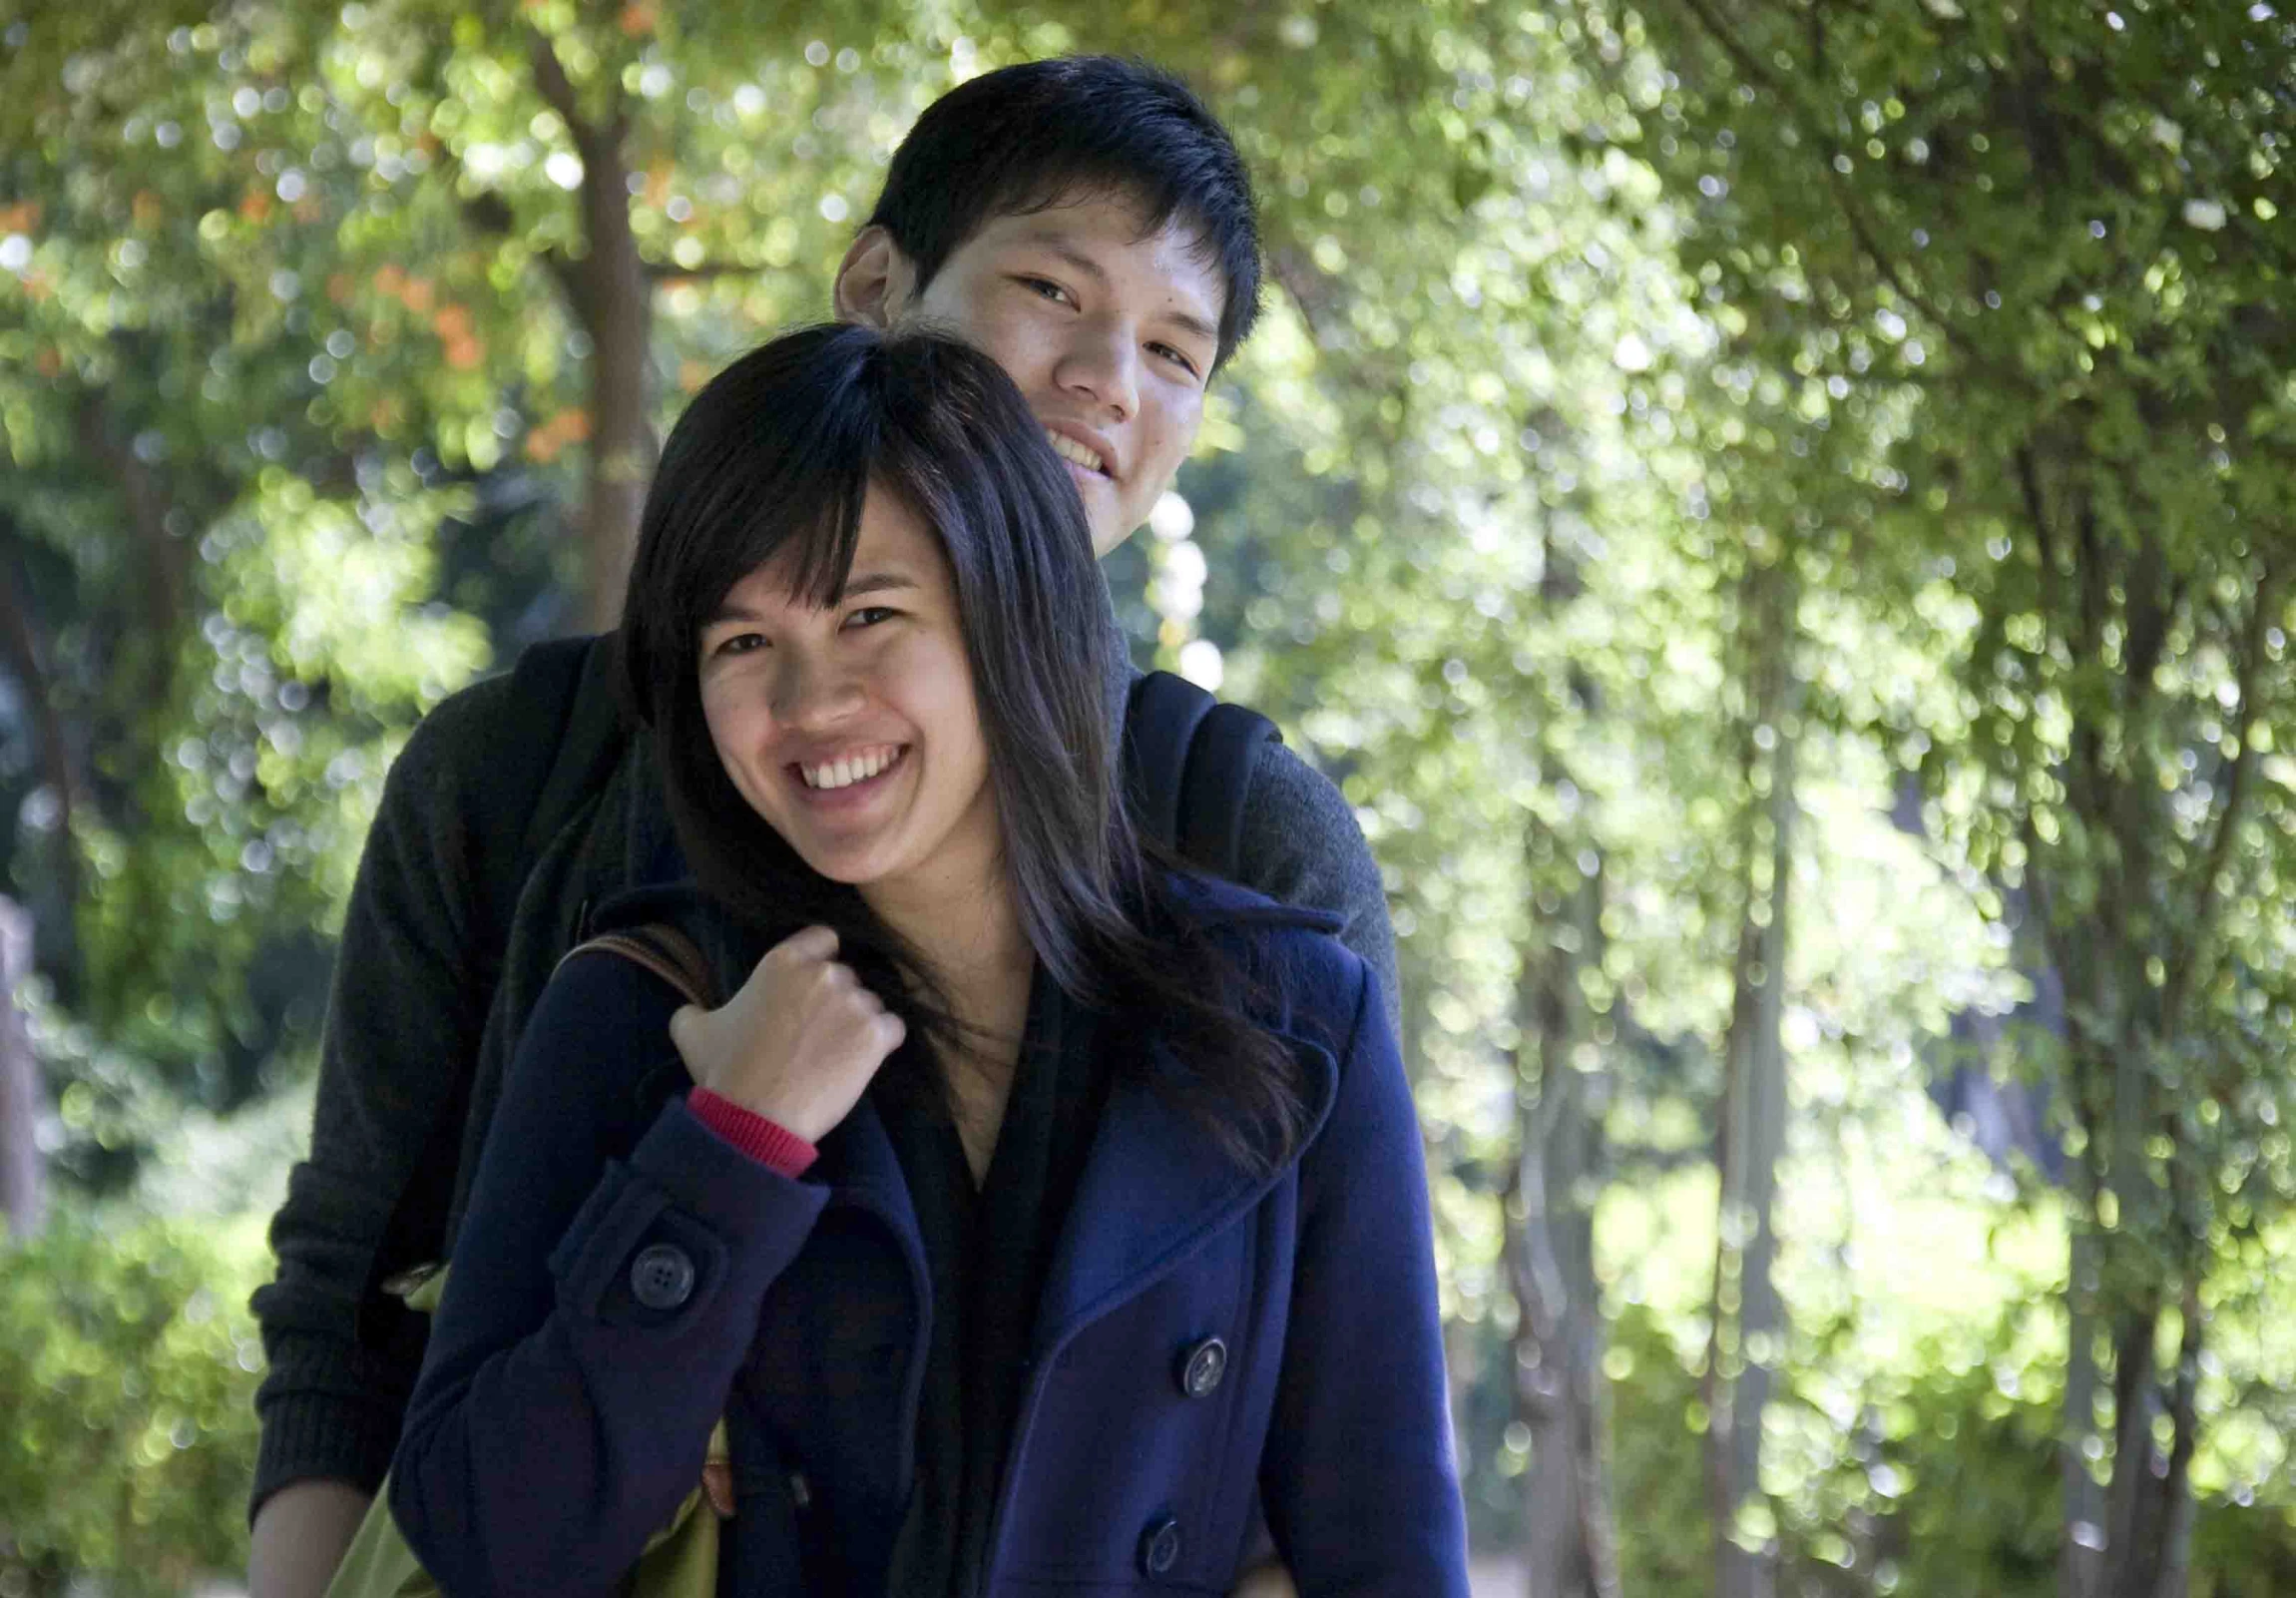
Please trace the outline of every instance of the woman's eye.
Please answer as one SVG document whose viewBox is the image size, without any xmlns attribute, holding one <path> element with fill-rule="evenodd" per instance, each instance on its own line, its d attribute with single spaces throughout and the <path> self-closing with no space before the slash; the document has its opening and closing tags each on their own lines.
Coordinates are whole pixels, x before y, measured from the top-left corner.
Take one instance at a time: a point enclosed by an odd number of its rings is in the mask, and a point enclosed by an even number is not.
<svg viewBox="0 0 2296 1598">
<path fill-rule="evenodd" d="M 1047 299 L 1057 302 L 1066 302 L 1069 297 L 1067 291 L 1058 284 L 1046 279 L 1030 276 L 1022 276 L 1019 280 L 1032 291 Z"/>
<path fill-rule="evenodd" d="M 873 627 L 897 615 L 897 611 L 888 607 L 861 607 L 847 617 L 847 626 L 855 628 Z"/>
<path fill-rule="evenodd" d="M 767 641 L 759 634 L 752 632 L 725 637 L 715 645 L 711 652 L 715 656 L 731 656 L 749 653 L 755 649 L 766 647 Z"/>
</svg>

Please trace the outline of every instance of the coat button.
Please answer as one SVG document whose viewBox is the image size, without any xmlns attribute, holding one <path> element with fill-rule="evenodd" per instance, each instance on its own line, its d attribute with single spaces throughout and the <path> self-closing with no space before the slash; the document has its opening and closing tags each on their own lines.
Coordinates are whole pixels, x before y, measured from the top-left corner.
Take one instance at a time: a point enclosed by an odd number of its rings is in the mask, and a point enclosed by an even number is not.
<svg viewBox="0 0 2296 1598">
<path fill-rule="evenodd" d="M 689 1257 L 683 1249 L 671 1244 L 659 1243 L 647 1247 L 636 1256 L 630 1271 L 630 1288 L 638 1304 L 651 1311 L 664 1312 L 676 1310 L 688 1301 L 694 1287 L 695 1269 Z"/>
<path fill-rule="evenodd" d="M 1180 1388 L 1189 1398 L 1203 1398 L 1212 1393 L 1222 1381 L 1227 1361 L 1227 1349 L 1221 1338 L 1211 1335 L 1192 1345 L 1184 1352 L 1178 1375 Z"/>
<path fill-rule="evenodd" d="M 1167 1517 L 1150 1525 L 1142 1535 L 1138 1559 L 1144 1574 L 1159 1578 L 1169 1573 L 1177 1564 L 1182 1546 L 1178 1521 Z"/>
</svg>

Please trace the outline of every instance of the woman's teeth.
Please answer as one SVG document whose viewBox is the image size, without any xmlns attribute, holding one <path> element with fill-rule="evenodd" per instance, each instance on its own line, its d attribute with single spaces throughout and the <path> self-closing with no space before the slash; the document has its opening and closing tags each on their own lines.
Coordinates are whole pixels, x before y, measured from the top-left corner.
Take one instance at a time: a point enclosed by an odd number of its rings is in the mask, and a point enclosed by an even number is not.
<svg viewBox="0 0 2296 1598">
<path fill-rule="evenodd" d="M 828 790 L 839 789 L 878 775 L 892 765 L 904 751 L 905 746 L 888 746 L 867 750 L 817 766 L 797 766 L 807 788 Z"/>
<path fill-rule="evenodd" d="M 1064 459 L 1106 476 L 1107 470 L 1098 452 L 1066 435 L 1047 429 L 1046 434 L 1056 453 Z"/>
</svg>

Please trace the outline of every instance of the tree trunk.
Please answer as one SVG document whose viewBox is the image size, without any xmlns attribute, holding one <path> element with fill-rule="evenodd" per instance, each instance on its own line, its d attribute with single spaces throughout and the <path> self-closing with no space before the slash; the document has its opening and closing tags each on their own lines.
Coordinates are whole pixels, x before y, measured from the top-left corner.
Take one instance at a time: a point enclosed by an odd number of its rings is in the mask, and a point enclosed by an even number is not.
<svg viewBox="0 0 2296 1598">
<path fill-rule="evenodd" d="M 1594 1207 L 1600 1186 L 1608 1080 L 1591 1033 L 1580 971 L 1601 959 L 1602 878 L 1599 858 L 1549 928 L 1533 930 L 1519 970 L 1517 1013 L 1524 1058 L 1536 1051 L 1536 1091 L 1520 1093 L 1521 1158 L 1507 1196 L 1508 1259 L 1520 1314 L 1514 1338 L 1516 1413 L 1532 1429 L 1531 1467 L 1526 1476 L 1524 1553 L 1530 1598 L 1616 1598 L 1619 1588 L 1608 1482 L 1603 1323 L 1594 1257 Z M 1534 878 L 1578 866 L 1535 819 L 1527 830 L 1527 860 Z"/>
<path fill-rule="evenodd" d="M 2104 1537 L 2109 1554 L 2103 1591 L 2110 1598 L 2184 1598 L 2192 1505 L 2187 1471 L 2195 1439 L 2197 1366 L 2203 1329 L 2196 1292 L 2187 1288 L 2176 1372 L 2165 1385 L 2160 1381 L 2155 1352 L 2160 1312 L 2140 1309 L 2122 1315 L 2115 1330 L 2116 1434 Z M 2155 1422 L 2163 1417 L 2170 1422 L 2170 1441 L 2164 1450 L 2155 1438 Z"/>
<path fill-rule="evenodd" d="M 650 289 L 629 225 L 622 169 L 618 159 L 611 175 L 613 205 L 588 203 L 610 197 L 598 192 L 595 176 L 585 176 L 585 200 L 592 219 L 592 256 L 584 266 L 593 281 L 586 326 L 593 343 L 590 374 L 592 431 L 583 516 L 586 622 L 591 631 L 606 631 L 618 625 L 644 502 L 659 452 L 647 408 L 651 331 Z"/>
<path fill-rule="evenodd" d="M 34 636 L 29 606 L 13 571 L 0 576 L 0 665 L 17 678 L 33 717 L 44 781 L 56 799 L 55 849 L 56 895 L 68 914 L 79 898 L 78 860 L 74 834 L 74 814 L 80 796 L 70 745 Z"/>
<path fill-rule="evenodd" d="M 2094 1411 L 2098 1374 L 2093 1344 L 2098 1331 L 2096 1302 L 2101 1267 L 2099 1241 L 2086 1224 L 2076 1223 L 2071 1230 L 2066 1295 L 2068 1330 L 2067 1366 L 2064 1398 L 2061 1470 L 2063 1499 L 2060 1569 L 2060 1598 L 2098 1598 L 2106 1515 L 2104 1487 L 2096 1480 L 2087 1451 L 2097 1434 Z"/>
<path fill-rule="evenodd" d="M 537 34 L 530 43 L 537 87 L 566 124 L 583 162 L 581 198 L 587 254 L 560 263 L 559 276 L 571 310 L 590 341 L 588 465 L 580 531 L 585 563 L 584 622 L 592 632 L 617 626 L 645 497 L 659 452 L 648 412 L 651 340 L 651 278 L 641 257 L 629 218 L 629 172 L 623 149 L 629 126 L 622 110 L 599 119 L 586 113 L 549 40 Z"/>
<path fill-rule="evenodd" d="M 18 987 L 31 975 L 33 963 L 33 922 L 30 913 L 5 896 L 0 896 L 0 988 L 5 990 L 6 1006 L 0 1009 L 0 1214 L 9 1235 L 20 1240 L 38 1231 L 45 1217 L 44 1160 L 36 1134 L 42 1097 L 40 1067 L 33 1050 L 26 1018 L 17 1000 Z"/>
<path fill-rule="evenodd" d="M 2197 1506 L 2189 1482 L 2189 1461 L 2197 1440 L 2197 1381 L 2205 1328 L 2204 1312 L 2196 1286 L 2186 1286 L 2182 1306 L 2183 1330 L 2176 1373 L 2169 1392 L 2169 1412 L 2174 1428 L 2168 1475 L 2160 1483 L 2166 1501 L 2159 1563 L 2148 1598 L 2184 1598 L 2188 1590 L 2191 1540 Z"/>
<path fill-rule="evenodd" d="M 1777 1166 L 1783 1151 L 1786 1093 L 1782 1016 L 1795 810 L 1795 757 L 1799 686 L 1793 668 L 1795 595 L 1789 574 L 1775 565 L 1750 572 L 1744 589 L 1754 717 L 1744 753 L 1749 812 L 1742 857 L 1745 911 L 1739 934 L 1718 1138 L 1719 1204 L 1710 1335 L 1703 1384 L 1708 1417 L 1704 1460 L 1718 1598 L 1769 1598 L 1775 1586 L 1776 1539 L 1762 1512 L 1760 1466 L 1763 1416 L 1785 1335 L 1784 1310 L 1772 1280 L 1776 1246 L 1772 1215 Z"/>
<path fill-rule="evenodd" d="M 1527 1472 L 1523 1551 L 1530 1598 L 1614 1598 L 1620 1592 L 1608 1471 L 1607 1386 L 1602 1367 L 1605 1332 L 1594 1255 L 1594 1213 L 1606 1167 L 1605 1121 L 1611 1085 L 1582 974 L 1600 970 L 1605 953 L 1603 857 L 1586 838 L 1566 839 L 1533 815 L 1526 822 L 1522 850 L 1532 912 L 1519 964 L 1516 1008 L 1519 1157 L 1504 1210 L 1507 1256 L 1519 1313 L 1513 1351 L 1517 1416 L 1532 1430 L 1531 1469 Z M 1539 598 L 1548 617 L 1557 622 L 1584 592 L 1575 552 L 1547 528 Z M 1568 685 L 1571 699 L 1588 716 L 1601 712 L 1594 682 L 1573 668 Z M 1551 788 L 1570 784 L 1569 771 L 1547 752 L 1540 775 Z M 1558 902 L 1551 918 L 1541 914 L 1551 892 Z"/>
</svg>

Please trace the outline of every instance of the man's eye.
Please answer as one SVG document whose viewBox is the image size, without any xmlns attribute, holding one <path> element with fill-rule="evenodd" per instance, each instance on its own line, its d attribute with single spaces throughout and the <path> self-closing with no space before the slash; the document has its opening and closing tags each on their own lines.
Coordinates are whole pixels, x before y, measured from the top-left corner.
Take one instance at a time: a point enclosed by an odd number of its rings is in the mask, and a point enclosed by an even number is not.
<svg viewBox="0 0 2296 1598">
<path fill-rule="evenodd" d="M 1031 276 L 1022 276 L 1018 280 L 1040 296 L 1056 302 L 1067 302 L 1069 298 L 1067 290 L 1058 284 L 1047 279 Z"/>
<path fill-rule="evenodd" d="M 1195 362 L 1183 352 L 1171 346 L 1163 344 L 1150 345 L 1151 350 L 1181 368 L 1191 376 L 1198 375 L 1199 369 Z"/>
</svg>

